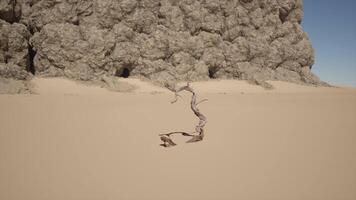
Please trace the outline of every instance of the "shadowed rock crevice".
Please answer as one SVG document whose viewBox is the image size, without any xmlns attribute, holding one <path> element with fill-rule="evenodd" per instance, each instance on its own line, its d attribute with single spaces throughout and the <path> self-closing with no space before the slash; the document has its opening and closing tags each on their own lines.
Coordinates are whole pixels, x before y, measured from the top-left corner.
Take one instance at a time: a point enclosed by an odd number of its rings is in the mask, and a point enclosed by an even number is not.
<svg viewBox="0 0 356 200">
<path fill-rule="evenodd" d="M 214 68 L 209 68 L 208 72 L 209 74 L 209 78 L 211 79 L 215 79 L 216 77 L 216 69 Z"/>
<path fill-rule="evenodd" d="M 288 14 L 289 16 L 289 11 L 285 10 L 287 9 L 281 8 L 279 10 L 279 17 L 282 23 L 286 22 L 287 20 Z"/>
<path fill-rule="evenodd" d="M 128 78 L 130 75 L 131 71 L 129 67 L 125 67 L 121 68 L 122 69 L 116 71 L 115 76 L 124 78 Z"/>
<path fill-rule="evenodd" d="M 35 69 L 34 60 L 36 53 L 36 52 L 30 44 L 28 46 L 28 52 L 27 65 L 26 70 L 32 74 L 35 75 L 36 70 Z"/>
<path fill-rule="evenodd" d="M 21 7 L 21 3 L 16 0 L 1 0 L 0 5 L 0 19 L 7 21 L 9 23 L 17 23 L 20 21 L 22 13 Z"/>
</svg>

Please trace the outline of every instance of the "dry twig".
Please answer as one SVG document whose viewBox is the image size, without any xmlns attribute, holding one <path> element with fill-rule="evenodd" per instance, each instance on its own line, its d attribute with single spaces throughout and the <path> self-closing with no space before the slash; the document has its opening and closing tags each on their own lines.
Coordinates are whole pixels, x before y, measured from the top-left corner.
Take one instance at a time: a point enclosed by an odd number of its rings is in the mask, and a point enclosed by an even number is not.
<svg viewBox="0 0 356 200">
<path fill-rule="evenodd" d="M 190 86 L 189 82 L 184 86 L 180 88 L 173 90 L 172 90 L 175 94 L 175 99 L 170 103 L 173 103 L 177 102 L 179 97 L 181 98 L 181 97 L 178 92 L 184 91 L 184 90 L 192 93 L 191 106 L 191 108 L 195 115 L 199 118 L 199 122 L 197 126 L 195 127 L 195 131 L 191 133 L 184 132 L 178 131 L 180 132 L 172 132 L 164 134 L 159 134 L 160 138 L 163 142 L 164 143 L 159 145 L 166 147 L 176 146 L 176 142 L 175 144 L 170 137 L 172 135 L 176 134 L 180 134 L 183 136 L 187 136 L 192 137 L 191 139 L 186 142 L 188 143 L 197 142 L 203 140 L 204 134 L 204 127 L 207 122 L 207 118 L 201 113 L 197 107 L 197 105 L 207 100 L 208 99 L 204 99 L 198 102 L 196 101 L 197 95 L 194 90 Z"/>
</svg>

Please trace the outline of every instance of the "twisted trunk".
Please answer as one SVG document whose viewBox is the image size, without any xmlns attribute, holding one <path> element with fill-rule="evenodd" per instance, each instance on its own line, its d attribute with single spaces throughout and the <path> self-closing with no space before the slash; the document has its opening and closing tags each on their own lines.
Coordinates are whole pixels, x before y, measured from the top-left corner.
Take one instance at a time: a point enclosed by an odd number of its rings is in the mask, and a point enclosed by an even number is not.
<svg viewBox="0 0 356 200">
<path fill-rule="evenodd" d="M 178 97 L 180 97 L 179 92 L 184 91 L 184 90 L 192 93 L 191 106 L 191 108 L 195 115 L 199 118 L 199 122 L 197 126 L 195 127 L 195 131 L 190 133 L 178 131 L 179 132 L 172 132 L 164 134 L 159 134 L 160 138 L 163 142 L 164 143 L 159 145 L 166 147 L 175 146 L 176 142 L 175 144 L 170 137 L 172 135 L 176 134 L 180 134 L 183 136 L 193 137 L 191 139 L 186 142 L 188 143 L 197 142 L 203 140 L 204 134 L 204 127 L 207 122 L 207 118 L 201 113 L 197 106 L 199 104 L 204 101 L 206 101 L 206 99 L 205 99 L 201 101 L 197 102 L 197 95 L 195 91 L 191 88 L 189 83 L 187 83 L 187 85 L 173 91 L 175 94 L 175 99 L 170 103 L 174 103 L 178 101 Z"/>
</svg>

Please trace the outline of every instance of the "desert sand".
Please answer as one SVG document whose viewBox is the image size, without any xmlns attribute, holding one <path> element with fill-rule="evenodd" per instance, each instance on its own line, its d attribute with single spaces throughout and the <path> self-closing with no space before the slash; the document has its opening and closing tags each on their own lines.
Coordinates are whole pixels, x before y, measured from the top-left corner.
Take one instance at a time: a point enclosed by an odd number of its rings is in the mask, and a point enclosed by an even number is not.
<svg viewBox="0 0 356 200">
<path fill-rule="evenodd" d="M 36 95 L 0 95 L 0 200 L 7 200 L 139 200 L 183 200 L 188 199 L 221 200 L 356 200 L 356 90 L 351 88 L 321 87 L 302 86 L 283 82 L 270 82 L 276 89 L 268 90 L 236 80 L 214 81 L 192 83 L 193 88 L 197 91 L 199 100 L 207 97 L 208 101 L 199 105 L 200 109 L 208 118 L 203 142 L 185 144 L 189 138 L 178 136 L 173 137 L 178 146 L 167 148 L 161 148 L 158 134 L 174 131 L 192 131 L 198 120 L 190 109 L 190 93 L 182 93 L 183 98 L 174 104 L 169 103 L 173 98 L 172 92 L 135 79 L 122 80 L 137 86 L 136 91 L 125 93 L 112 92 L 103 88 L 83 85 L 65 79 L 52 79 L 36 78 L 32 81 L 36 87 Z"/>
</svg>

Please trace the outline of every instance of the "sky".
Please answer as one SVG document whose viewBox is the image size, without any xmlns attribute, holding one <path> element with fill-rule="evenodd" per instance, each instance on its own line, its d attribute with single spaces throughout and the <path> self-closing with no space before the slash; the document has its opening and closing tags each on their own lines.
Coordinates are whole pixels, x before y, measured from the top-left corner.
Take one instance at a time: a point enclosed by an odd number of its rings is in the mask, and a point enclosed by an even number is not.
<svg viewBox="0 0 356 200">
<path fill-rule="evenodd" d="M 312 68 L 312 71 L 323 80 L 334 85 L 343 86 L 349 86 L 356 87 L 356 0 L 304 0 L 304 16 L 302 24 L 304 31 L 307 32 L 310 39 L 315 50 L 315 63 Z"/>
</svg>

